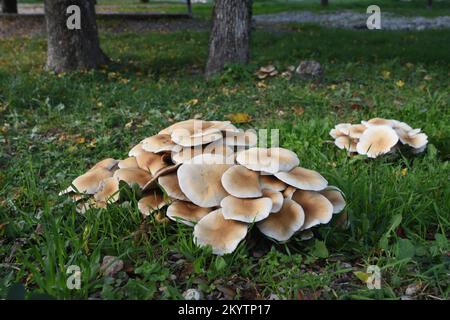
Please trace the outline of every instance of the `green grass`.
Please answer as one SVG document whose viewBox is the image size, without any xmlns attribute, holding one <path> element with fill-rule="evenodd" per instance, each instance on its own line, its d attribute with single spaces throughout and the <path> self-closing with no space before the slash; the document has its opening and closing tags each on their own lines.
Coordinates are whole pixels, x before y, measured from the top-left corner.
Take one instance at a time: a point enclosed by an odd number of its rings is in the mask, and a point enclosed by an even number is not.
<svg viewBox="0 0 450 320">
<path fill-rule="evenodd" d="M 240 288 L 234 298 L 269 297 L 272 293 L 284 298 L 354 299 L 361 298 L 398 299 L 412 283 L 420 286 L 416 299 L 449 299 L 449 267 L 450 157 L 449 66 L 450 34 L 446 31 L 400 32 L 367 32 L 324 29 L 312 26 L 293 26 L 291 32 L 256 31 L 253 39 L 251 64 L 247 67 L 230 66 L 222 76 L 206 83 L 199 71 L 205 63 L 208 34 L 192 32 L 102 35 L 102 47 L 115 62 L 105 70 L 58 75 L 43 72 L 46 44 L 44 38 L 0 40 L 0 184 L 0 297 L 5 297 L 10 287 L 23 282 L 28 296 L 43 294 L 58 298 L 159 299 L 178 299 L 186 288 L 199 287 L 207 296 L 232 283 Z M 85 215 L 76 214 L 74 204 L 56 194 L 98 160 L 107 157 L 124 158 L 130 147 L 172 122 L 200 115 L 205 119 L 226 119 L 226 114 L 247 111 L 253 120 L 241 127 L 279 128 L 282 146 L 295 150 L 303 166 L 317 170 L 345 192 L 349 206 L 345 209 L 350 225 L 347 230 L 336 221 L 315 231 L 315 239 L 304 242 L 294 240 L 285 245 L 276 245 L 256 235 L 243 242 L 235 253 L 221 258 L 194 246 L 190 228 L 178 224 L 160 225 L 151 218 L 142 222 L 134 199 L 120 206 L 112 206 L 106 211 L 91 210 Z M 370 160 L 347 156 L 330 143 L 329 131 L 337 122 L 355 122 L 375 116 L 391 117 L 421 128 L 429 135 L 430 146 L 425 153 L 416 157 L 407 154 Z M 269 79 L 262 88 L 251 74 L 259 66 L 272 62 L 280 68 L 310 58 L 320 61 L 326 69 L 326 77 L 321 84 L 279 78 Z M 115 279 L 103 278 L 98 270 L 104 255 L 120 256 L 126 267 Z M 382 290 L 369 290 L 353 271 L 364 271 L 371 263 L 382 269 Z M 67 290 L 66 269 L 71 265 L 81 266 L 82 284 L 80 290 Z M 261 258 L 254 253 L 269 247 Z M 300 106 L 306 111 L 301 116 L 295 112 Z M 406 83 L 400 88 L 395 84 L 399 79 Z M 391 72 L 388 80 L 383 77 L 383 71 Z"/>
<path fill-rule="evenodd" d="M 382 13 L 393 13 L 398 15 L 411 16 L 426 16 L 430 17 L 446 15 L 450 15 L 450 0 L 434 1 L 432 10 L 428 9 L 426 0 L 413 0 L 409 1 L 393 0 L 379 0 L 375 3 L 371 0 L 330 0 L 328 6 L 324 7 L 320 5 L 320 0 L 254 0 L 253 10 L 255 14 L 266 14 L 290 11 L 299 11 L 330 12 L 338 10 L 353 10 L 361 13 L 365 13 L 368 6 L 376 3 L 381 9 Z M 175 13 L 186 12 L 186 6 L 185 1 L 179 0 L 169 1 L 165 0 L 159 1 L 154 1 L 144 4 L 137 0 L 99 0 L 98 5 L 119 5 L 116 9 L 119 12 L 150 12 Z M 208 4 L 193 4 L 193 12 L 195 17 L 205 19 L 211 18 L 212 5 L 210 0 Z M 36 0 L 19 0 L 19 3 L 42 3 L 42 1 Z"/>
</svg>

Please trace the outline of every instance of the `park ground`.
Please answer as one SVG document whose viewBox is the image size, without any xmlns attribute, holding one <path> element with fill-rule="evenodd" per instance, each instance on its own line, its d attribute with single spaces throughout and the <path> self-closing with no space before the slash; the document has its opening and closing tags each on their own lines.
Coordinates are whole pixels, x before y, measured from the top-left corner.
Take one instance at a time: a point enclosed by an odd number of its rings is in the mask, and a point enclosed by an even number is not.
<svg viewBox="0 0 450 320">
<path fill-rule="evenodd" d="M 332 29 L 292 23 L 268 32 L 267 27 L 254 27 L 251 63 L 246 67 L 229 65 L 223 74 L 206 83 L 202 75 L 207 53 L 208 33 L 202 30 L 128 33 L 101 32 L 102 47 L 114 62 L 98 71 L 83 71 L 58 75 L 45 72 L 46 42 L 44 36 L 6 37 L 0 43 L 0 298 L 24 292 L 27 298 L 36 297 L 110 299 L 180 299 L 185 290 L 195 288 L 207 299 L 231 298 L 328 299 L 449 299 L 450 155 L 450 33 L 446 30 L 404 31 L 375 31 Z M 331 184 L 339 186 L 344 192 L 348 203 L 346 209 L 328 225 L 316 228 L 314 239 L 277 244 L 258 236 L 256 229 L 231 256 L 218 257 L 193 245 L 191 228 L 177 224 L 161 224 L 151 217 L 143 221 L 133 198 L 119 206 L 111 206 L 107 211 L 91 210 L 83 215 L 76 213 L 74 203 L 56 194 L 94 163 L 106 157 L 124 158 L 130 147 L 173 122 L 194 117 L 211 120 L 241 120 L 240 128 L 276 128 L 280 130 L 281 145 L 297 152 L 302 166 L 320 171 Z M 401 154 L 371 160 L 348 155 L 334 146 L 327 132 L 338 122 L 356 122 L 376 116 L 399 119 L 421 129 L 429 135 L 429 146 L 422 155 Z M 320 82 L 278 77 L 260 81 L 253 74 L 260 66 L 272 63 L 282 70 L 305 59 L 315 59 L 325 67 L 325 76 Z M 100 267 L 104 256 L 118 256 L 124 263 L 123 269 L 113 277 L 103 277 Z M 369 290 L 364 282 L 370 264 L 381 268 L 381 290 Z M 81 268 L 81 290 L 68 290 L 66 270 L 72 264 Z M 426 9 L 419 9 L 413 1 L 411 7 L 392 10 L 401 15 L 431 15 Z M 357 10 L 360 4 L 345 1 L 341 8 Z M 436 2 L 434 16 L 438 15 L 440 2 Z M 275 13 L 286 10 L 273 9 L 262 13 Z"/>
</svg>

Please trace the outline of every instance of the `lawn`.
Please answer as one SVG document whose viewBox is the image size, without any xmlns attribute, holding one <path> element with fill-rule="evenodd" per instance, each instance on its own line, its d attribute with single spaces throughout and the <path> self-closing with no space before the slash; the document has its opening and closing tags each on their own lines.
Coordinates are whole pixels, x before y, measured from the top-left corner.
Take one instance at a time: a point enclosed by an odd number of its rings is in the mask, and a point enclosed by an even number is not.
<svg viewBox="0 0 450 320">
<path fill-rule="evenodd" d="M 258 29 L 254 32 L 251 63 L 248 67 L 230 66 L 222 75 L 206 83 L 201 73 L 207 54 L 207 32 L 191 32 L 123 34 L 102 34 L 102 46 L 114 62 L 103 70 L 56 75 L 44 72 L 46 41 L 42 38 L 0 39 L 0 297 L 4 299 L 10 289 L 20 283 L 25 286 L 27 297 L 46 296 L 63 299 L 79 298 L 132 299 L 179 299 L 186 289 L 199 287 L 205 298 L 266 298 L 273 297 L 299 299 L 397 299 L 404 296 L 407 287 L 415 288 L 414 299 L 449 299 L 450 125 L 450 33 L 446 31 L 398 32 L 377 32 L 322 29 L 314 26 L 291 26 L 289 30 L 270 32 Z M 56 194 L 94 163 L 106 157 L 124 158 L 130 147 L 173 122 L 193 117 L 226 120 L 228 115 L 237 112 L 249 113 L 252 121 L 237 125 L 242 128 L 279 128 L 282 145 L 299 154 L 301 165 L 321 172 L 330 183 L 339 186 L 346 195 L 348 206 L 331 224 L 314 230 L 315 239 L 277 244 L 258 236 L 256 231 L 231 255 L 218 257 L 193 245 L 191 228 L 177 224 L 161 224 L 151 217 L 143 222 L 132 194 L 129 201 L 103 210 L 90 210 L 84 215 L 76 214 L 74 203 Z M 406 153 L 372 160 L 349 156 L 332 144 L 328 131 L 338 122 L 356 122 L 377 116 L 400 119 L 428 133 L 430 143 L 425 153 L 415 157 Z M 325 66 L 326 76 L 320 83 L 278 77 L 260 82 L 252 74 L 260 66 L 271 62 L 282 69 L 303 59 L 315 59 Z M 116 278 L 104 278 L 100 272 L 100 264 L 105 255 L 118 256 L 126 265 Z M 380 290 L 369 290 L 362 279 L 369 264 L 381 267 L 382 285 Z M 68 290 L 66 270 L 71 264 L 81 267 L 81 290 Z"/>
</svg>

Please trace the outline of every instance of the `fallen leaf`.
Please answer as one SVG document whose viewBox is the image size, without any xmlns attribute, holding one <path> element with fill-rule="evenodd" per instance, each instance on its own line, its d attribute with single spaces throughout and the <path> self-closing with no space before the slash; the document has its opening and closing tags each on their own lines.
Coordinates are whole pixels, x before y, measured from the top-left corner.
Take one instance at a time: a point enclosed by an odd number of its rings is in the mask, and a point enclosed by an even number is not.
<svg viewBox="0 0 450 320">
<path fill-rule="evenodd" d="M 231 114 L 228 114 L 227 117 L 229 119 L 234 123 L 247 123 L 251 121 L 252 120 L 250 115 L 247 113 L 235 113 Z"/>
</svg>

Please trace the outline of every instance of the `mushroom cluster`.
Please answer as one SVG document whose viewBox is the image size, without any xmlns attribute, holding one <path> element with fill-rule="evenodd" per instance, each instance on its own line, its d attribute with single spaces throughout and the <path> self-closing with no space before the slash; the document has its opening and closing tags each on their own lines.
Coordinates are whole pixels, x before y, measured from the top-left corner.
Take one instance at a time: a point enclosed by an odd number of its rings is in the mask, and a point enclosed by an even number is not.
<svg viewBox="0 0 450 320">
<path fill-rule="evenodd" d="M 211 246 L 214 254 L 221 255 L 232 252 L 246 236 L 250 226 L 254 223 L 261 233 L 274 240 L 282 242 L 289 240 L 292 236 L 320 224 L 328 223 L 334 214 L 343 210 L 345 202 L 342 192 L 336 187 L 328 185 L 327 180 L 315 171 L 300 167 L 297 155 L 292 151 L 282 148 L 268 148 L 258 147 L 258 135 L 252 130 L 243 131 L 226 121 L 205 121 L 192 119 L 177 123 L 142 141 L 131 149 L 125 160 L 104 159 L 72 182 L 71 186 L 59 194 L 70 194 L 78 203 L 77 207 L 81 213 L 90 208 L 102 208 L 119 200 L 119 180 L 131 186 L 136 185 L 143 191 L 137 207 L 145 217 L 167 206 L 165 218 L 193 227 L 194 242 L 199 246 Z"/>
<path fill-rule="evenodd" d="M 367 121 L 361 121 L 361 124 L 342 123 L 335 126 L 330 132 L 330 136 L 335 139 L 335 144 L 338 148 L 346 150 L 351 153 L 357 153 L 362 155 L 366 155 L 372 159 L 385 154 L 394 152 L 401 145 L 406 145 L 412 148 L 412 153 L 420 153 L 424 151 L 428 142 L 428 138 L 426 134 L 421 132 L 421 129 L 414 129 L 407 123 L 392 119 L 374 118 Z"/>
</svg>

